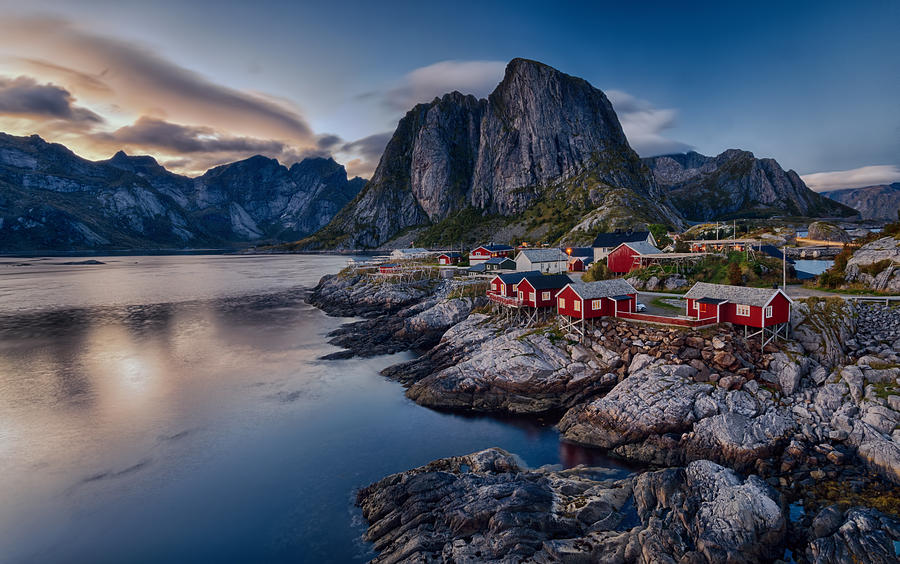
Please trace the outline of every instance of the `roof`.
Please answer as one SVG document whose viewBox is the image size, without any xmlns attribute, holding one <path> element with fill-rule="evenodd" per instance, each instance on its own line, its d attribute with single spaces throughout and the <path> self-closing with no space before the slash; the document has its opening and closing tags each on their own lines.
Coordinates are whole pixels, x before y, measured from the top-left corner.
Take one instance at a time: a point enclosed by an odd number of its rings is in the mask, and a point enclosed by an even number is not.
<svg viewBox="0 0 900 564">
<path fill-rule="evenodd" d="M 496 244 L 491 244 L 487 245 L 480 245 L 474 249 L 482 248 L 490 252 L 507 251 L 512 251 L 513 247 L 508 245 Z"/>
<path fill-rule="evenodd" d="M 622 243 L 641 255 L 647 255 L 662 254 L 661 250 L 650 244 L 645 241 L 639 241 L 637 242 L 626 242 Z"/>
<path fill-rule="evenodd" d="M 394 263 L 386 263 L 388 264 L 383 264 L 379 265 L 379 269 L 380 268 L 398 267 L 401 265 Z"/>
<path fill-rule="evenodd" d="M 623 243 L 628 242 L 646 241 L 650 235 L 649 231 L 629 231 L 624 232 L 600 233 L 595 237 L 592 247 L 602 247 L 606 248 L 615 247 Z"/>
<path fill-rule="evenodd" d="M 540 275 L 539 271 L 522 271 L 518 272 L 514 272 L 502 274 L 498 275 L 498 276 L 504 284 L 516 284 L 520 282 L 524 277 L 531 275 Z"/>
<path fill-rule="evenodd" d="M 514 262 L 513 260 L 508 257 L 493 257 L 484 262 L 486 263 L 484 264 L 502 264 L 507 261 Z"/>
<path fill-rule="evenodd" d="M 615 296 L 612 296 L 610 299 L 617 301 L 623 301 L 632 300 L 631 296 L 625 295 L 619 295 Z"/>
<path fill-rule="evenodd" d="M 780 289 L 766 288 L 755 288 L 697 282 L 683 297 L 698 300 L 703 298 L 725 300 L 736 304 L 763 307 L 767 305 L 776 294 L 783 293 Z"/>
<path fill-rule="evenodd" d="M 460 257 L 462 253 L 454 251 L 448 251 L 450 252 L 445 252 L 440 254 L 439 256 L 446 256 L 451 258 Z"/>
<path fill-rule="evenodd" d="M 637 293 L 633 286 L 624 279 L 620 278 L 604 280 L 587 283 L 573 283 L 569 286 L 583 299 L 592 299 L 617 296 Z"/>
<path fill-rule="evenodd" d="M 698 303 L 718 305 L 722 303 L 724 303 L 728 301 L 727 299 L 709 298 L 703 298 L 698 300 L 697 299 Z"/>
<path fill-rule="evenodd" d="M 563 274 L 543 275 L 538 273 L 536 274 L 530 274 L 525 277 L 530 286 L 536 290 L 558 289 L 563 287 L 572 282 L 571 278 Z"/>
<path fill-rule="evenodd" d="M 550 248 L 548 249 L 527 249 L 520 251 L 520 255 L 524 255 L 531 263 L 552 262 L 568 262 L 569 256 L 558 248 Z"/>
<path fill-rule="evenodd" d="M 570 256 L 575 257 L 593 257 L 593 247 L 572 247 Z"/>
<path fill-rule="evenodd" d="M 467 270 L 469 272 L 484 272 L 486 269 L 484 262 L 470 266 Z"/>
</svg>

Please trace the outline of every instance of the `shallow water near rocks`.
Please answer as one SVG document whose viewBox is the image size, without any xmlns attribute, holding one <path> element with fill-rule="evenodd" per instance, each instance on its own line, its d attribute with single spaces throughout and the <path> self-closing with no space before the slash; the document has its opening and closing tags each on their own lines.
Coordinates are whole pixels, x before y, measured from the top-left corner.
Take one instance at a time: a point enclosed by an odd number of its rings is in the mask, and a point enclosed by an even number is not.
<svg viewBox="0 0 900 564">
<path fill-rule="evenodd" d="M 345 256 L 199 256 L 93 257 L 105 264 L 59 264 L 72 259 L 19 259 L 0 266 L 0 516 L 2 562 L 343 562 L 371 558 L 370 548 L 360 540 L 365 525 L 353 503 L 356 489 L 387 475 L 445 457 L 497 446 L 520 455 L 529 466 L 588 464 L 615 467 L 619 476 L 630 472 L 596 452 L 562 443 L 552 425 L 531 420 L 463 416 L 424 409 L 406 399 L 401 386 L 377 374 L 385 366 L 411 358 L 409 353 L 369 359 L 318 360 L 337 349 L 326 343 L 326 334 L 348 320 L 328 317 L 302 300 L 321 275 L 341 269 Z"/>
</svg>

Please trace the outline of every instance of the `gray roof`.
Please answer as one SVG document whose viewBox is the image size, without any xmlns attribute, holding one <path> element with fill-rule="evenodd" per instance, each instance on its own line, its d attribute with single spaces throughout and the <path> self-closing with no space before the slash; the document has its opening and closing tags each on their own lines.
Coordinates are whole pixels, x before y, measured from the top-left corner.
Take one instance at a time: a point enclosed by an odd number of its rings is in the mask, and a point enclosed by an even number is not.
<svg viewBox="0 0 900 564">
<path fill-rule="evenodd" d="M 487 264 L 502 264 L 506 262 L 507 261 L 514 262 L 511 258 L 507 257 L 493 257 L 484 262 Z"/>
<path fill-rule="evenodd" d="M 564 262 L 568 262 L 569 256 L 558 248 L 550 248 L 548 249 L 525 249 L 520 252 L 533 263 L 548 262 L 555 262 L 559 261 Z"/>
<path fill-rule="evenodd" d="M 762 307 L 766 305 L 779 290 L 771 288 L 756 288 L 697 282 L 684 296 L 685 298 L 696 299 L 709 298 L 728 301 L 736 304 Z"/>
<path fill-rule="evenodd" d="M 624 242 L 647 241 L 650 235 L 649 231 L 619 231 L 611 233 L 599 233 L 594 240 L 593 247 L 608 248 L 613 248 Z"/>
<path fill-rule="evenodd" d="M 639 241 L 635 242 L 629 242 L 623 243 L 635 251 L 642 255 L 655 254 L 663 253 L 662 251 L 649 243 L 645 241 Z"/>
<path fill-rule="evenodd" d="M 636 290 L 625 279 L 619 278 L 585 283 L 574 283 L 570 285 L 582 299 L 592 299 L 617 296 L 629 294 L 637 294 Z"/>
</svg>

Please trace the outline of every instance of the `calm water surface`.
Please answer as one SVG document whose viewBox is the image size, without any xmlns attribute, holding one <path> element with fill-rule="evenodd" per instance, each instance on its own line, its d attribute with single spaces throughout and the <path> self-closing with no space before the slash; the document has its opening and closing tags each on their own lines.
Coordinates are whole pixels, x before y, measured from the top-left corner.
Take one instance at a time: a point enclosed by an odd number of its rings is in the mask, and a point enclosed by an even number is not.
<svg viewBox="0 0 900 564">
<path fill-rule="evenodd" d="M 615 476 L 628 473 L 595 452 L 561 444 L 553 427 L 538 423 L 446 414 L 419 407 L 405 398 L 401 387 L 377 374 L 383 367 L 412 357 L 406 354 L 363 360 L 322 361 L 318 358 L 337 349 L 325 343 L 325 334 L 348 319 L 332 318 L 302 302 L 306 291 L 325 273 L 338 271 L 346 258 L 320 256 L 160 256 L 98 258 L 104 265 L 62 265 L 77 259 L 0 259 L 0 562 L 347 562 L 373 556 L 360 537 L 365 528 L 352 500 L 356 489 L 386 475 L 444 457 L 497 445 L 519 454 L 529 465 L 590 463 L 610 466 Z"/>
</svg>

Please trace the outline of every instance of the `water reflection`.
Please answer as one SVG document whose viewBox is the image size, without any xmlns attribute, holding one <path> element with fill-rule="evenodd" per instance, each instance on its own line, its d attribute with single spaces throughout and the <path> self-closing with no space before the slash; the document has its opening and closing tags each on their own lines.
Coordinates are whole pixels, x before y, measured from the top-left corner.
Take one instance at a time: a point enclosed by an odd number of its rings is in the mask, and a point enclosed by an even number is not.
<svg viewBox="0 0 900 564">
<path fill-rule="evenodd" d="M 99 266 L 54 266 L 43 260 L 26 273 L 0 271 L 0 385 L 0 541 L 6 562 L 238 562 L 257 561 L 344 562 L 369 557 L 369 547 L 358 542 L 362 524 L 351 500 L 355 489 L 383 476 L 439 458 L 497 445 L 522 456 L 528 465 L 589 463 L 610 466 L 618 476 L 629 470 L 597 453 L 560 443 L 551 421 L 462 416 L 426 410 L 406 400 L 401 387 L 377 374 L 385 366 L 411 358 L 406 354 L 371 359 L 317 360 L 336 349 L 326 344 L 323 336 L 341 323 L 304 303 L 302 297 L 323 271 L 336 271 L 345 261 L 340 257 L 139 257 Z"/>
</svg>

